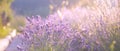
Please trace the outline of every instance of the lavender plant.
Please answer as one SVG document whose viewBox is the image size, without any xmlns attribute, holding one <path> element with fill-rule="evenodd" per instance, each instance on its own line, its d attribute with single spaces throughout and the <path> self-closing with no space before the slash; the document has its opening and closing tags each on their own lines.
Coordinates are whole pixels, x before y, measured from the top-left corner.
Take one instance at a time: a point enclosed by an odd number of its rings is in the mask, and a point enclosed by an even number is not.
<svg viewBox="0 0 120 51">
<path fill-rule="evenodd" d="M 119 11 L 120 11 L 117 6 L 110 8 L 109 5 L 107 7 L 106 5 L 105 2 L 101 2 L 105 4 L 105 5 L 103 5 L 100 3 L 99 2 L 100 6 L 99 6 L 96 8 L 89 8 L 77 7 L 71 10 L 72 9 L 62 8 L 62 9 L 57 11 L 55 14 L 51 15 L 44 19 L 39 16 L 34 16 L 30 18 L 30 17 L 27 18 L 27 22 L 25 27 L 20 35 L 18 35 L 18 39 L 19 37 L 22 41 L 21 43 L 17 44 L 17 51 L 118 51 L 120 50 L 119 46 L 120 47 L 119 43 L 120 43 L 120 24 L 120 17 L 118 16 Z"/>
<path fill-rule="evenodd" d="M 60 19 L 57 14 L 54 15 L 52 15 L 45 19 L 41 19 L 41 17 L 40 16 L 36 16 L 31 18 L 28 17 L 27 19 L 28 21 L 26 26 L 23 31 L 20 35 L 20 39 L 21 38 L 23 42 L 18 45 L 17 46 L 18 50 L 23 51 L 109 51 L 112 49 L 109 49 L 114 47 L 108 47 L 110 46 L 114 46 L 114 45 L 118 40 L 120 38 L 116 38 L 117 40 L 114 39 L 110 36 L 114 36 L 114 33 L 118 33 L 117 36 L 118 34 L 119 36 L 119 28 L 117 28 L 118 30 L 116 30 L 112 29 L 110 32 L 110 29 L 107 31 L 108 28 L 104 26 L 106 24 L 99 22 L 100 23 L 99 27 L 95 26 L 94 28 L 96 29 L 91 29 L 90 26 L 83 26 L 81 29 L 80 26 L 78 23 L 69 22 L 73 20 L 64 19 Z M 118 32 L 110 33 L 113 31 L 117 31 Z M 117 47 L 117 49 L 119 45 L 118 43 Z M 110 44 L 114 43 L 113 44 L 113 45 Z M 110 26 L 109 28 L 111 28 Z"/>
</svg>

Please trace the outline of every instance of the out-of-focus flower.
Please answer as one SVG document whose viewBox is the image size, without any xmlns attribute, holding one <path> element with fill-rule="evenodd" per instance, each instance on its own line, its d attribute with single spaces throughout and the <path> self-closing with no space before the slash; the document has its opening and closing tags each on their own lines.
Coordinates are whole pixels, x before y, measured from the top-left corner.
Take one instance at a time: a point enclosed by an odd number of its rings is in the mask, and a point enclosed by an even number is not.
<svg viewBox="0 0 120 51">
<path fill-rule="evenodd" d="M 27 18 L 27 22 L 25 28 L 24 28 L 22 33 L 19 36 L 20 40 L 21 38 L 23 42 L 19 44 L 18 45 L 18 50 L 29 51 L 31 50 L 36 51 L 40 51 L 38 50 L 45 51 L 78 51 L 108 51 L 112 50 L 107 46 L 110 46 L 112 41 L 115 40 L 117 44 L 115 49 L 114 50 L 118 51 L 120 45 L 118 44 L 117 43 L 120 42 L 119 39 L 120 39 L 119 36 L 120 25 L 118 23 L 117 25 L 119 26 L 114 25 L 115 22 L 115 25 L 118 21 L 119 23 L 119 16 L 117 16 L 120 10 L 119 10 L 116 8 L 109 9 L 109 7 L 103 6 L 103 7 L 98 7 L 94 9 L 90 9 L 81 7 L 77 7 L 71 10 L 71 9 L 64 8 L 60 10 L 56 13 L 47 17 L 48 18 L 43 19 L 39 16 L 34 16 L 30 18 L 30 17 Z M 117 27 L 118 28 L 113 28 L 113 27 Z M 103 0 L 102 1 L 104 4 Z M 100 6 L 102 6 L 101 4 Z M 103 8 L 101 9 L 99 8 Z M 104 7 L 105 9 L 103 9 Z M 61 18 L 62 16 L 62 20 Z"/>
</svg>

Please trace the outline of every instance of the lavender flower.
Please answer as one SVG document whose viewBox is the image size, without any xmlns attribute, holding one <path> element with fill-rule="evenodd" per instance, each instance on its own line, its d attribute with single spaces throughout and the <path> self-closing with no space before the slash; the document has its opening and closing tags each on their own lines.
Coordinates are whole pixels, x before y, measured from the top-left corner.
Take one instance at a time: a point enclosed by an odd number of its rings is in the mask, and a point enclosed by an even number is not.
<svg viewBox="0 0 120 51">
<path fill-rule="evenodd" d="M 24 28 L 22 33 L 19 36 L 19 37 L 23 42 L 19 44 L 18 45 L 18 50 L 27 51 L 112 51 L 114 49 L 116 51 L 118 51 L 120 46 L 119 43 L 120 43 L 119 39 L 120 35 L 119 36 L 120 30 L 120 24 L 117 24 L 118 21 L 119 23 L 119 16 L 115 16 L 119 13 L 120 10 L 119 10 L 115 8 L 109 9 L 109 7 L 105 7 L 104 6 L 105 10 L 102 8 L 101 10 L 100 7 L 96 8 L 96 10 L 92 9 L 83 8 L 79 7 L 77 7 L 72 10 L 65 8 L 64 7 L 62 11 L 62 9 L 58 12 L 54 14 L 47 17 L 48 18 L 43 19 L 39 16 L 28 17 L 27 20 L 27 22 L 25 28 Z M 110 14 L 108 13 L 109 11 L 110 13 Z M 101 4 L 100 6 L 102 6 Z M 116 11 L 118 12 L 115 12 Z M 115 14 L 112 14 L 113 13 Z M 114 21 L 111 21 L 112 20 Z"/>
<path fill-rule="evenodd" d="M 103 50 L 103 51 L 105 50 L 103 41 L 107 41 L 108 37 L 107 36 L 107 40 L 106 38 L 107 34 L 105 33 L 104 32 L 106 28 L 102 30 L 103 26 L 101 29 L 97 29 L 96 32 L 96 34 L 89 35 L 91 32 L 92 31 L 88 28 L 81 29 L 81 31 L 78 29 L 73 27 L 72 24 L 74 24 L 68 21 L 70 20 L 66 21 L 65 19 L 61 20 L 62 19 L 57 18 L 57 14 L 55 18 L 55 16 L 53 17 L 51 16 L 45 19 L 45 20 L 40 18 L 39 16 L 36 20 L 36 17 L 29 18 L 28 22 L 24 30 L 21 34 L 20 36 L 22 36 L 23 41 L 22 45 L 18 45 L 22 47 L 21 50 L 19 47 L 18 50 L 28 51 L 31 50 L 31 47 L 33 51 L 37 51 L 41 50 L 46 51 L 62 51 L 60 50 L 65 51 L 80 51 L 78 50 L 87 51 L 99 51 Z M 24 43 L 28 44 L 26 45 L 28 46 L 23 46 L 25 45 Z"/>
</svg>

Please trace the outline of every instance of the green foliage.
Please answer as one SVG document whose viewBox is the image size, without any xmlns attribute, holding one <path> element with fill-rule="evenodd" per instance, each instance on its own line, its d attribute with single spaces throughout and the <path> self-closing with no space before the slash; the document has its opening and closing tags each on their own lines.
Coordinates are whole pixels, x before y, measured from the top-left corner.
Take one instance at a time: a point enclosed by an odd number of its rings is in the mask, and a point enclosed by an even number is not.
<svg viewBox="0 0 120 51">
<path fill-rule="evenodd" d="M 10 28 L 6 27 L 0 27 L 0 38 L 4 38 L 7 34 L 8 35 L 9 32 L 10 34 Z"/>
<path fill-rule="evenodd" d="M 10 7 L 13 0 L 0 0 L 0 38 L 2 38 L 6 36 L 8 33 L 9 35 L 10 29 L 8 26 L 8 24 L 13 16 L 11 15 L 13 15 L 12 12 L 11 7 Z"/>
<path fill-rule="evenodd" d="M 107 39 L 111 42 L 109 43 L 105 43 L 106 45 L 107 48 L 109 45 L 110 51 L 119 51 L 120 47 L 120 43 L 119 45 L 120 41 L 119 42 L 120 38 L 120 24 L 118 23 L 114 23 L 116 24 L 109 25 L 107 28 L 108 33 L 109 31 L 109 39 Z"/>
</svg>

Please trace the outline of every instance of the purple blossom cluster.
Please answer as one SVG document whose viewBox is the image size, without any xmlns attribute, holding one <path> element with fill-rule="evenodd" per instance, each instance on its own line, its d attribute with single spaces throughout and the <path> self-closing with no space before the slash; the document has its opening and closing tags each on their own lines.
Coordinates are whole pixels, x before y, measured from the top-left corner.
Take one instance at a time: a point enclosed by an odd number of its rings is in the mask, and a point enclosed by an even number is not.
<svg viewBox="0 0 120 51">
<path fill-rule="evenodd" d="M 60 19 L 58 14 L 53 14 L 55 15 L 50 15 L 50 16 L 44 19 L 39 16 L 28 17 L 27 19 L 27 23 L 25 24 L 27 24 L 23 30 L 23 31 L 19 36 L 22 40 L 23 42 L 17 45 L 18 50 L 23 51 L 81 51 L 79 50 L 84 51 L 107 51 L 105 50 L 109 51 L 110 50 L 109 47 L 107 47 L 111 42 L 110 43 L 108 38 L 111 36 L 108 36 L 108 32 L 106 30 L 105 26 L 100 28 L 99 30 L 99 28 L 95 28 L 93 32 L 90 28 L 86 27 L 81 28 L 83 29 L 79 29 L 79 25 L 75 24 L 73 26 L 73 22 L 69 22 L 71 21 L 67 19 Z M 104 45 L 106 44 L 108 43 L 108 45 Z M 103 26 L 102 23 L 101 26 Z"/>
<path fill-rule="evenodd" d="M 27 21 L 26 25 L 23 29 L 23 30 L 18 37 L 19 38 L 23 41 L 18 44 L 17 45 L 17 50 L 20 51 L 115 51 L 113 50 L 118 51 L 120 50 L 119 46 L 120 47 L 119 43 L 120 43 L 120 24 L 119 25 L 120 19 L 119 14 L 118 14 L 120 10 L 119 10 L 116 8 L 110 8 L 104 7 L 107 9 L 95 8 L 97 9 L 88 8 L 90 9 L 86 8 L 77 7 L 72 10 L 65 8 L 64 7 L 62 11 L 62 9 L 57 11 L 55 14 L 51 15 L 46 18 L 42 18 L 39 16 L 27 17 Z"/>
</svg>

